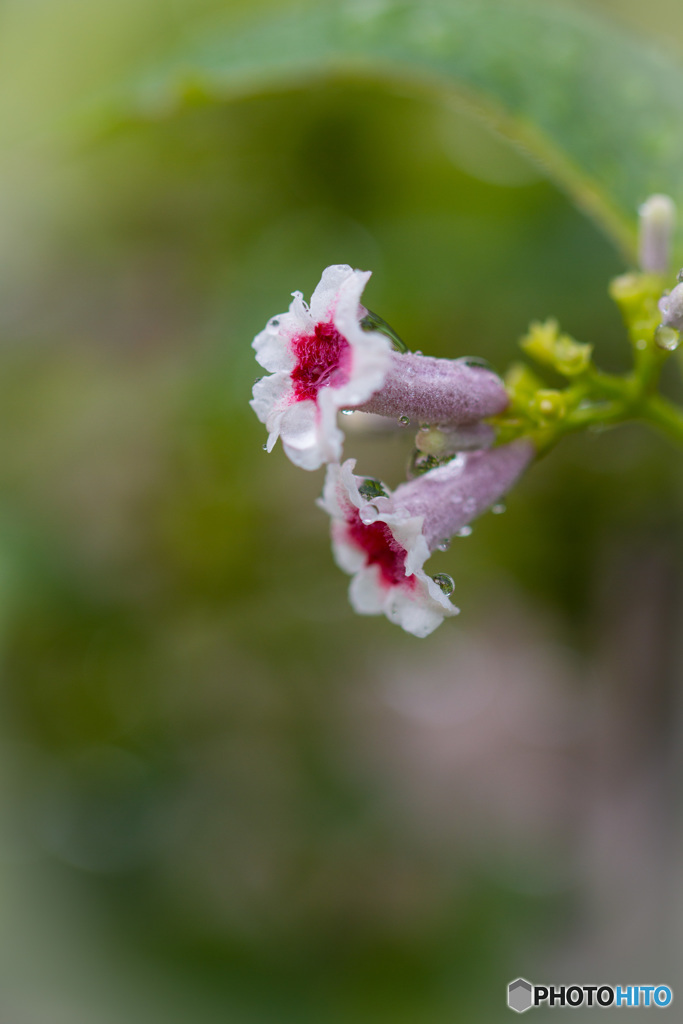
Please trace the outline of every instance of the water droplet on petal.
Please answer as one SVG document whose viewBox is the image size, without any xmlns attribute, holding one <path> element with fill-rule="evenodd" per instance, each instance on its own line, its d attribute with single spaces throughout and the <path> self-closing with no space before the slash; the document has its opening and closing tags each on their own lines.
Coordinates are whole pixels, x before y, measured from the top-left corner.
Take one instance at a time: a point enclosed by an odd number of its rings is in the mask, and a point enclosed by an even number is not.
<svg viewBox="0 0 683 1024">
<path fill-rule="evenodd" d="M 638 339 L 635 343 L 635 347 L 639 350 L 645 350 L 647 347 L 647 341 L 644 339 Z"/>
<path fill-rule="evenodd" d="M 441 573 L 433 576 L 432 578 L 444 595 L 448 597 L 453 593 L 455 586 L 454 582 L 451 576 L 445 573 Z"/>
<path fill-rule="evenodd" d="M 416 449 L 413 453 L 409 466 L 409 475 L 413 477 L 421 475 L 441 465 L 442 461 L 431 455 L 426 455 Z"/>
<path fill-rule="evenodd" d="M 491 510 L 493 514 L 497 515 L 502 514 L 506 511 L 506 506 L 502 502 L 497 504 L 493 505 Z"/>
<path fill-rule="evenodd" d="M 661 349 L 669 352 L 673 352 L 679 347 L 680 341 L 680 335 L 678 331 L 670 327 L 660 324 L 655 331 L 654 338 L 656 346 Z"/>
<path fill-rule="evenodd" d="M 268 451 L 268 445 L 267 443 L 263 443 L 262 446 L 261 446 L 264 451 Z"/>
<path fill-rule="evenodd" d="M 442 551 L 446 551 L 449 549 L 451 542 L 449 538 L 446 538 L 440 542 L 437 546 L 437 550 Z"/>
<path fill-rule="evenodd" d="M 379 509 L 373 503 L 368 505 L 364 506 L 359 510 L 359 516 L 361 520 L 365 525 L 369 525 L 376 521 L 380 514 Z"/>
<path fill-rule="evenodd" d="M 408 416 L 407 415 L 403 415 L 399 417 L 398 422 L 401 426 L 406 426 L 410 424 L 410 420 Z"/>
<path fill-rule="evenodd" d="M 349 409 L 342 409 L 341 411 L 342 415 L 349 416 L 353 415 L 354 411 L 355 410 Z"/>
<path fill-rule="evenodd" d="M 261 376 L 255 378 L 253 384 L 254 382 L 254 385 L 258 384 L 263 378 L 263 376 Z"/>
<path fill-rule="evenodd" d="M 463 509 L 466 515 L 473 515 L 476 510 L 476 500 L 472 497 L 470 497 L 464 500 Z"/>
<path fill-rule="evenodd" d="M 465 525 L 457 532 L 456 536 L 461 537 L 467 537 L 471 535 L 474 529 L 469 525 Z"/>
<path fill-rule="evenodd" d="M 280 322 L 278 317 L 274 317 L 276 318 L 272 318 L 269 322 L 269 325 L 276 328 L 279 327 Z"/>
</svg>

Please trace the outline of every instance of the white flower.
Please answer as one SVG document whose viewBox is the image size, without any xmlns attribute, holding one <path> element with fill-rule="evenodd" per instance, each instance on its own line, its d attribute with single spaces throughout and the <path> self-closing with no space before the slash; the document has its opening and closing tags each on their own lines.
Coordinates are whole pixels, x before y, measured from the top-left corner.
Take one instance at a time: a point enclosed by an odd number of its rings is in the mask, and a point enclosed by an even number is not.
<svg viewBox="0 0 683 1024">
<path fill-rule="evenodd" d="M 430 553 L 422 528 L 424 516 L 411 516 L 400 507 L 396 508 L 390 497 L 367 499 L 358 490 L 364 479 L 354 475 L 355 460 L 348 460 L 341 466 L 332 464 L 328 467 L 323 496 L 318 503 L 332 518 L 331 526 L 333 553 L 338 566 L 353 576 L 349 591 L 351 606 L 360 614 L 385 614 L 389 620 L 418 637 L 426 637 L 447 617 L 458 613 L 438 584 L 423 571 L 423 565 Z"/>
<path fill-rule="evenodd" d="M 324 463 L 341 459 L 343 435 L 337 424 L 337 410 L 362 404 L 382 386 L 390 365 L 391 342 L 377 331 L 365 331 L 359 324 L 365 313 L 359 299 L 371 273 L 354 270 L 346 264 L 327 267 L 307 306 L 300 292 L 295 292 L 288 312 L 273 318 L 253 342 L 258 362 L 273 375 L 258 380 L 253 389 L 252 407 L 269 432 L 267 450 L 271 451 L 279 435 L 290 460 L 304 469 L 315 470 Z"/>
</svg>

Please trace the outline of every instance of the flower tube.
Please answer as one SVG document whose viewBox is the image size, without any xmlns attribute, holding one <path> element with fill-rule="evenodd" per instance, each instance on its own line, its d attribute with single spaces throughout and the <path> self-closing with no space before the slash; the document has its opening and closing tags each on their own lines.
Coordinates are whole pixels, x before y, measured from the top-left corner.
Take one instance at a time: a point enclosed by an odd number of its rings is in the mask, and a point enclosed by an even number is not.
<svg viewBox="0 0 683 1024">
<path fill-rule="evenodd" d="M 358 407 L 361 411 L 410 420 L 422 424 L 447 424 L 457 426 L 473 424 L 483 418 L 501 413 L 508 406 L 509 398 L 501 380 L 493 371 L 471 363 L 465 358 L 454 360 L 430 357 L 411 352 L 401 353 L 391 351 L 388 370 L 383 385 L 368 400 Z"/>
<path fill-rule="evenodd" d="M 393 508 L 400 507 L 405 515 L 423 517 L 422 531 L 430 551 L 434 550 L 494 504 L 509 490 L 534 457 L 535 449 L 530 441 L 520 440 L 493 449 L 462 453 L 448 463 L 401 485 L 392 493 Z M 375 502 L 381 512 L 383 498 Z"/>
</svg>

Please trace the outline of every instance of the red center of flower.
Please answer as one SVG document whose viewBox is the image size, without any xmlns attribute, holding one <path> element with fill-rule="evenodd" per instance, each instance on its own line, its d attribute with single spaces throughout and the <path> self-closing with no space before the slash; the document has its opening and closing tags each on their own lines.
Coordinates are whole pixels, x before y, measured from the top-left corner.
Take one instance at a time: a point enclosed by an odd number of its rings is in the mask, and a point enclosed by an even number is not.
<svg viewBox="0 0 683 1024">
<path fill-rule="evenodd" d="M 417 582 L 414 576 L 406 576 L 405 571 L 406 550 L 395 539 L 388 525 L 382 522 L 364 524 L 357 512 L 348 521 L 348 535 L 350 542 L 364 551 L 367 565 L 378 564 L 382 581 L 387 586 L 403 585 L 412 589 Z"/>
<path fill-rule="evenodd" d="M 295 401 L 310 399 L 315 400 L 320 389 L 332 385 L 339 387 L 349 380 L 350 354 L 350 345 L 332 323 L 317 323 L 313 334 L 303 334 L 295 337 L 289 342 L 297 363 L 291 374 Z"/>
</svg>

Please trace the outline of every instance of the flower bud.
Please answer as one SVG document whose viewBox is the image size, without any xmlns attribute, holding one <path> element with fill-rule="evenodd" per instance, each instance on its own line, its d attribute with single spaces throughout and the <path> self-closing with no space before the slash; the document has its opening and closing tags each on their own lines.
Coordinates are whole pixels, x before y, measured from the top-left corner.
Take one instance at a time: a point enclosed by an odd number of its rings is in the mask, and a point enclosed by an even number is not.
<svg viewBox="0 0 683 1024">
<path fill-rule="evenodd" d="M 519 342 L 524 351 L 538 362 L 551 367 L 566 377 L 578 376 L 586 371 L 590 364 L 592 353 L 592 345 L 577 342 L 565 334 L 560 334 L 557 320 L 550 319 L 543 323 L 535 322 L 531 324 L 527 335 Z"/>
<path fill-rule="evenodd" d="M 541 423 L 546 423 L 564 418 L 567 411 L 567 397 L 565 392 L 552 389 L 539 389 L 529 406 L 529 411 L 533 418 Z"/>
<path fill-rule="evenodd" d="M 683 330 L 683 283 L 675 286 L 671 292 L 663 296 L 659 302 L 659 309 L 662 315 L 662 322 L 664 326 L 673 328 L 677 330 Z"/>
<path fill-rule="evenodd" d="M 644 272 L 665 275 L 669 268 L 672 238 L 676 220 L 676 207 L 674 202 L 668 195 L 656 194 L 649 197 L 639 208 L 640 222 L 639 229 L 639 252 L 640 266 Z"/>
</svg>

